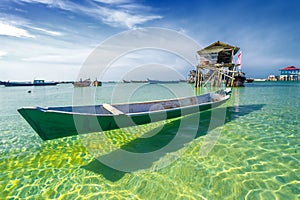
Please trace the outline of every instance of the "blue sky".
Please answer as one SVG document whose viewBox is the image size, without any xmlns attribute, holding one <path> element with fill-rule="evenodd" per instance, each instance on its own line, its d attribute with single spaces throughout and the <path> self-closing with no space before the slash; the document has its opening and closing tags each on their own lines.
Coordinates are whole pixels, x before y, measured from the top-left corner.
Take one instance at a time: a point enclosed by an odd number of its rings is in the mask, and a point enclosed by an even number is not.
<svg viewBox="0 0 300 200">
<path fill-rule="evenodd" d="M 202 47 L 206 46 L 218 40 L 240 47 L 243 53 L 243 69 L 248 77 L 263 78 L 270 74 L 279 74 L 279 69 L 289 65 L 300 66 L 299 52 L 300 46 L 300 34 L 299 11 L 300 3 L 296 0 L 267 0 L 263 1 L 253 0 L 197 0 L 193 1 L 177 0 L 148 0 L 87 0 L 83 1 L 75 0 L 2 0 L 0 4 L 0 80 L 31 80 L 35 78 L 43 78 L 47 80 L 73 80 L 77 78 L 80 69 L 86 59 L 96 47 L 109 37 L 124 31 L 148 27 L 168 28 L 191 37 Z M 183 62 L 176 63 L 183 65 L 179 70 L 181 74 L 186 74 L 194 67 Z M 168 54 L 165 59 L 173 59 Z M 152 54 L 148 50 L 147 54 Z"/>
</svg>

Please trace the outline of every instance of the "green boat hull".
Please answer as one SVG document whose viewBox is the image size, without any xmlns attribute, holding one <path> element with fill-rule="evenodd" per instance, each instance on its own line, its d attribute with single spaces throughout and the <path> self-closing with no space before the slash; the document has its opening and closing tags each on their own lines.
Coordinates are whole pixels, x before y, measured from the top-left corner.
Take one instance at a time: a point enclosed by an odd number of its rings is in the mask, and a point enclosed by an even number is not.
<svg viewBox="0 0 300 200">
<path fill-rule="evenodd" d="M 84 134 L 94 132 L 98 132 L 139 125 L 150 123 L 182 116 L 207 110 L 218 106 L 224 103 L 230 96 L 228 96 L 219 101 L 190 106 L 162 110 L 137 113 L 131 113 L 115 115 L 103 115 L 69 112 L 51 111 L 41 108 L 20 108 L 18 111 L 31 126 L 39 135 L 44 140 L 48 140 L 70 136 L 78 134 Z"/>
</svg>

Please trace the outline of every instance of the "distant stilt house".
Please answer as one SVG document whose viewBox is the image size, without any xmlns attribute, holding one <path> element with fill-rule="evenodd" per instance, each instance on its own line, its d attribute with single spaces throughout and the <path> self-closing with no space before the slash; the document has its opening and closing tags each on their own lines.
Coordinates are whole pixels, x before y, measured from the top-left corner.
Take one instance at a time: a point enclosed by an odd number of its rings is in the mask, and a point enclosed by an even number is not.
<svg viewBox="0 0 300 200">
<path fill-rule="evenodd" d="M 188 76 L 189 76 L 188 79 L 188 83 L 195 83 L 196 79 L 196 70 L 191 70 Z"/>
<path fill-rule="evenodd" d="M 214 43 L 197 52 L 200 57 L 200 62 L 197 67 L 196 72 L 195 87 L 201 87 L 202 84 L 206 85 L 206 83 L 210 82 L 212 86 L 218 86 L 221 84 L 220 80 L 226 81 L 226 86 L 242 86 L 246 78 L 244 76 L 240 76 L 244 74 L 238 74 L 240 73 L 237 68 L 239 65 L 233 63 L 233 56 L 238 52 L 240 48 L 235 46 L 234 46 L 218 41 Z M 205 74 L 202 73 L 203 69 L 208 69 L 209 71 Z M 205 79 L 209 76 L 208 80 Z"/>
<path fill-rule="evenodd" d="M 282 69 L 280 69 L 280 76 L 279 80 L 286 81 L 300 80 L 300 68 L 299 68 L 292 66 L 288 66 Z"/>
</svg>

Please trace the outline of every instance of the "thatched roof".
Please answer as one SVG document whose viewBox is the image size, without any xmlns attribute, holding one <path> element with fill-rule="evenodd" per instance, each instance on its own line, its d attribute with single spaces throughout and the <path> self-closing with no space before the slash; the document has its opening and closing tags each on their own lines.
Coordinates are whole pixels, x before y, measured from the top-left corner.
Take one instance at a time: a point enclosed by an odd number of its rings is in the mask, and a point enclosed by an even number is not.
<svg viewBox="0 0 300 200">
<path fill-rule="evenodd" d="M 216 42 L 208 46 L 203 49 L 198 51 L 197 53 L 200 55 L 212 53 L 218 53 L 222 51 L 230 51 L 234 50 L 234 55 L 238 52 L 240 48 L 235 46 L 230 45 L 219 41 Z"/>
</svg>

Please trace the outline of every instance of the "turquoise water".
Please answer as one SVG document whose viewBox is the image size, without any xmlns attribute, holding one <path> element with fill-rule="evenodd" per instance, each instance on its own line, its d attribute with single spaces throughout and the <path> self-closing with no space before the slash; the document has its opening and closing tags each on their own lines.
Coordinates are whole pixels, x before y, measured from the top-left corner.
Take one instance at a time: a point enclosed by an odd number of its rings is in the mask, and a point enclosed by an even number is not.
<svg viewBox="0 0 300 200">
<path fill-rule="evenodd" d="M 42 141 L 38 136 L 17 112 L 18 108 L 26 106 L 55 106 L 72 105 L 74 88 L 70 85 L 60 85 L 52 87 L 18 87 L 10 88 L 0 87 L 0 199 L 28 198 L 35 199 L 194 199 L 300 199 L 300 82 L 265 82 L 248 84 L 243 88 L 235 88 L 230 99 L 219 111 L 225 110 L 226 116 L 225 121 L 220 125 L 210 128 L 213 112 L 201 113 L 200 118 L 195 127 L 195 119 L 200 116 L 192 115 L 182 118 L 120 130 L 101 133 L 106 136 L 105 140 L 96 133 L 85 136 L 76 136 L 48 141 Z M 118 90 L 114 90 L 116 84 L 106 84 L 96 89 L 94 101 L 98 103 L 111 102 L 110 96 L 114 95 L 113 102 L 122 102 L 124 96 L 131 101 L 140 101 L 190 95 L 191 91 L 186 89 L 186 85 L 182 83 L 167 86 L 130 84 L 122 84 Z M 93 157 L 96 153 L 89 150 L 96 150 L 97 156 L 109 156 L 119 149 L 141 153 L 149 152 L 165 147 L 175 136 L 183 120 L 182 131 L 186 135 L 193 134 L 196 130 L 196 135 L 193 140 L 183 142 L 166 153 L 160 154 L 151 160 L 147 160 L 145 166 L 139 170 L 128 172 L 119 171 L 103 164 Z M 206 156 L 202 156 L 203 144 L 207 143 L 207 138 L 214 138 L 214 144 Z M 78 93 L 86 94 L 89 88 L 76 88 Z M 128 88 L 134 89 L 127 98 Z M 33 92 L 27 94 L 28 89 Z"/>
</svg>

